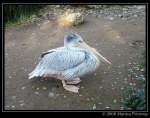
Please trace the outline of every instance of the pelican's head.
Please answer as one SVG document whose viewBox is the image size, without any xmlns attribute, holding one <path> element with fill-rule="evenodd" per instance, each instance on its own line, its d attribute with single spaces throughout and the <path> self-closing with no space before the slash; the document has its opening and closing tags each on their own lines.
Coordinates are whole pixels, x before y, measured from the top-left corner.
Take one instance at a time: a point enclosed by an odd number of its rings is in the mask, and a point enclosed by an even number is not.
<svg viewBox="0 0 150 118">
<path fill-rule="evenodd" d="M 109 61 L 104 57 L 95 49 L 90 46 L 84 42 L 81 36 L 76 33 L 71 32 L 71 33 L 66 34 L 64 38 L 64 46 L 67 47 L 76 47 L 89 50 L 90 51 L 99 57 L 100 60 L 109 64 L 111 64 L 111 62 Z"/>
<path fill-rule="evenodd" d="M 72 32 L 70 32 L 66 34 L 64 38 L 64 46 L 69 47 L 76 47 L 80 45 L 80 43 L 84 42 L 83 41 L 82 37 L 76 33 Z"/>
</svg>

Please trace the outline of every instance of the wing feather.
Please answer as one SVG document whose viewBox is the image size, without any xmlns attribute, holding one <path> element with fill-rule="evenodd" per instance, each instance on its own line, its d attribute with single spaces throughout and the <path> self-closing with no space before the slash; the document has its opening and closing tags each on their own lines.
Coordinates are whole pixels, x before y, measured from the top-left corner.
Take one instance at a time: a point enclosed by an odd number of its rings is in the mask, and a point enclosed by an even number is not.
<svg viewBox="0 0 150 118">
<path fill-rule="evenodd" d="M 84 52 L 70 51 L 54 51 L 56 52 L 49 53 L 42 58 L 41 62 L 41 66 L 42 66 L 48 69 L 51 69 L 60 71 L 65 70 L 71 68 L 80 64 L 84 61 L 85 57 L 85 53 Z"/>
</svg>

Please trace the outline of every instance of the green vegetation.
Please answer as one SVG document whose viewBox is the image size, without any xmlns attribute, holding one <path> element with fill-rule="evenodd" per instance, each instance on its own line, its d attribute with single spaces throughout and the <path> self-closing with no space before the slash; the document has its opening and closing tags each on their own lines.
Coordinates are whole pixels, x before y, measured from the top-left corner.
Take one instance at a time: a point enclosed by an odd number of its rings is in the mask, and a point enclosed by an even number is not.
<svg viewBox="0 0 150 118">
<path fill-rule="evenodd" d="M 31 16 L 34 14 L 38 13 L 38 9 L 39 11 L 42 7 L 43 8 L 44 5 L 17 5 L 13 4 L 15 5 L 4 5 L 4 17 L 5 25 L 7 26 L 11 25 L 18 24 L 22 23 L 26 21 L 30 21 L 31 20 Z"/>
<path fill-rule="evenodd" d="M 131 86 L 131 85 L 127 87 L 127 91 L 126 89 L 124 96 L 124 99 L 122 103 L 122 107 L 123 106 L 125 110 L 146 110 L 146 82 L 145 73 L 146 75 L 145 70 L 145 53 L 143 53 L 141 57 L 142 57 L 141 60 L 141 64 L 139 65 L 135 65 L 129 69 L 130 76 L 131 74 L 133 78 L 134 78 L 141 83 L 140 86 L 140 88 L 135 87 Z M 137 73 L 138 71 L 138 75 L 135 75 L 135 71 Z"/>
</svg>

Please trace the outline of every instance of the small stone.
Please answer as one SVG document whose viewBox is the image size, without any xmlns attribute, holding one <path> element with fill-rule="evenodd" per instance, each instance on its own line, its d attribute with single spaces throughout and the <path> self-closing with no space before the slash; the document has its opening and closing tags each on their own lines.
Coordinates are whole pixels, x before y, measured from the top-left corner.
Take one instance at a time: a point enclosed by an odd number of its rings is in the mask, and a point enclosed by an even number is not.
<svg viewBox="0 0 150 118">
<path fill-rule="evenodd" d="M 44 90 L 48 89 L 46 87 L 42 87 L 43 91 Z"/>
<path fill-rule="evenodd" d="M 39 92 L 35 91 L 37 92 L 33 92 L 37 95 L 39 95 Z"/>
<path fill-rule="evenodd" d="M 96 105 L 94 103 L 93 108 L 94 111 L 96 109 Z"/>
<path fill-rule="evenodd" d="M 115 99 L 114 98 L 113 103 L 117 103 L 117 100 Z"/>
<path fill-rule="evenodd" d="M 118 39 L 122 38 L 120 36 L 116 36 L 117 40 Z"/>
<path fill-rule="evenodd" d="M 27 87 L 24 86 L 20 88 L 22 89 L 23 90 Z"/>
<path fill-rule="evenodd" d="M 108 73 L 104 71 L 104 74 Z"/>
<path fill-rule="evenodd" d="M 121 74 L 123 72 L 118 72 L 118 74 Z"/>
<path fill-rule="evenodd" d="M 134 85 L 132 84 L 134 83 L 129 83 L 130 86 Z"/>
<path fill-rule="evenodd" d="M 113 45 L 112 48 L 116 48 L 117 47 Z"/>
<path fill-rule="evenodd" d="M 54 93 L 53 92 L 49 92 L 48 97 L 54 97 Z"/>
<path fill-rule="evenodd" d="M 81 89 L 85 88 L 83 87 L 85 86 L 81 86 Z"/>
<path fill-rule="evenodd" d="M 57 98 L 59 95 L 60 94 L 56 94 Z"/>
<path fill-rule="evenodd" d="M 133 86 L 136 86 L 136 83 L 133 83 Z"/>
<path fill-rule="evenodd" d="M 134 17 L 137 17 L 137 14 L 135 14 Z"/>
<path fill-rule="evenodd" d="M 130 65 L 133 64 L 129 62 L 128 64 Z"/>
<path fill-rule="evenodd" d="M 101 89 L 104 87 L 102 86 L 98 87 Z"/>
<path fill-rule="evenodd" d="M 91 96 L 91 100 L 94 100 L 93 96 L 92 98 Z"/>
<path fill-rule="evenodd" d="M 68 97 L 64 95 L 63 97 L 65 98 Z"/>
<path fill-rule="evenodd" d="M 4 107 L 8 108 L 11 106 L 7 105 Z"/>
<path fill-rule="evenodd" d="M 39 90 L 39 88 L 36 88 L 36 90 Z"/>
<path fill-rule="evenodd" d="M 124 110 L 124 107 L 120 107 L 120 110 Z"/>
<path fill-rule="evenodd" d="M 15 108 L 15 106 L 13 105 L 10 107 Z"/>
<path fill-rule="evenodd" d="M 16 96 L 12 96 L 12 99 L 16 99 Z"/>
<path fill-rule="evenodd" d="M 21 103 L 20 105 L 21 107 L 24 106 L 24 103 Z"/>
<path fill-rule="evenodd" d="M 7 77 L 10 79 L 13 77 L 11 76 Z"/>
<path fill-rule="evenodd" d="M 79 94 L 79 96 L 84 96 L 81 94 Z"/>
<path fill-rule="evenodd" d="M 24 100 L 20 100 L 19 103 L 25 102 L 24 101 Z"/>
<path fill-rule="evenodd" d="M 107 18 L 110 20 L 114 20 L 114 18 L 112 17 Z"/>
<path fill-rule="evenodd" d="M 88 101 L 90 101 L 90 99 L 88 98 L 85 99 Z"/>
<path fill-rule="evenodd" d="M 117 84 L 116 80 L 114 83 L 115 84 Z"/>
<path fill-rule="evenodd" d="M 34 87 L 36 86 L 32 86 L 32 89 L 36 88 Z"/>
<path fill-rule="evenodd" d="M 107 109 L 110 109 L 110 107 L 108 106 L 104 107 Z"/>
<path fill-rule="evenodd" d="M 144 70 L 144 68 L 141 68 L 143 69 L 139 70 L 143 72 Z"/>
<path fill-rule="evenodd" d="M 116 55 L 120 57 L 121 55 L 122 54 L 118 54 Z"/>
<path fill-rule="evenodd" d="M 101 105 L 102 103 L 101 102 L 97 103 Z"/>
<path fill-rule="evenodd" d="M 124 90 L 123 86 L 122 88 L 121 86 L 121 90 Z"/>
</svg>

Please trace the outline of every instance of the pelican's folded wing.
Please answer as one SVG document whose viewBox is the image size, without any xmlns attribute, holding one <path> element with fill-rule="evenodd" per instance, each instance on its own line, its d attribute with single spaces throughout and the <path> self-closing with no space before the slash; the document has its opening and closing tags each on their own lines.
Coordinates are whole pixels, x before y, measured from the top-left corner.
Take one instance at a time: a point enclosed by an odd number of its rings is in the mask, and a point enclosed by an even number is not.
<svg viewBox="0 0 150 118">
<path fill-rule="evenodd" d="M 43 66 L 49 69 L 58 70 L 65 70 L 71 68 L 80 64 L 85 60 L 85 53 L 80 51 L 55 51 L 47 54 L 42 58 L 40 64 L 41 62 L 41 66 Z"/>
<path fill-rule="evenodd" d="M 57 50 L 53 50 L 49 51 L 43 55 L 43 56 L 40 61 L 39 63 L 33 71 L 29 74 L 29 78 L 31 78 L 41 76 L 48 70 L 52 70 L 57 72 L 62 71 L 73 68 L 77 66 L 85 61 L 86 56 L 84 51 L 72 51 L 68 50 L 70 51 L 63 49 L 64 50 L 58 49 Z"/>
</svg>

